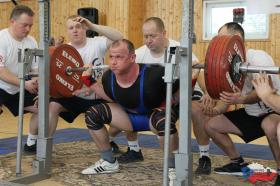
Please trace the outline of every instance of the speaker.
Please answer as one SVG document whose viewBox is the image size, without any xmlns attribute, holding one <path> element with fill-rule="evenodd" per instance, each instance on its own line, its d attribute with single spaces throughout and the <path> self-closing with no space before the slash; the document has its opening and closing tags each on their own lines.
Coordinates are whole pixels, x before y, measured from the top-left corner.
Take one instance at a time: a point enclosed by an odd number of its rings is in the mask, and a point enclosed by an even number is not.
<svg viewBox="0 0 280 186">
<path fill-rule="evenodd" d="M 98 24 L 98 9 L 89 7 L 85 8 L 79 8 L 77 11 L 78 15 L 79 15 L 87 19 L 93 23 L 96 24 Z M 90 30 L 87 30 L 86 35 L 88 37 L 94 38 L 92 37 L 97 36 L 98 36 L 98 33 L 95 32 Z"/>
</svg>

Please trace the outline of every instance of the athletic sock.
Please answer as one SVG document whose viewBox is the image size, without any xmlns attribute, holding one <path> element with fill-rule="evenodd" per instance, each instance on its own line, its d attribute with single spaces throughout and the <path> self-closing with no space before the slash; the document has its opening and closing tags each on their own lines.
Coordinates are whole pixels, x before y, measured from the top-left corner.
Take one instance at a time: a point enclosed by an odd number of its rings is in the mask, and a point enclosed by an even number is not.
<svg viewBox="0 0 280 186">
<path fill-rule="evenodd" d="M 207 145 L 199 145 L 200 159 L 202 156 L 206 156 L 209 157 L 209 151 L 210 145 L 209 144 Z"/>
<path fill-rule="evenodd" d="M 113 153 L 112 153 L 111 149 L 106 150 L 100 151 L 101 157 L 102 159 L 111 163 L 114 163 L 116 159 L 117 158 L 113 157 Z"/>
<path fill-rule="evenodd" d="M 134 141 L 128 141 L 128 148 L 129 146 L 130 150 L 134 150 L 135 152 L 139 152 L 140 151 L 140 147 L 138 141 L 138 140 Z"/>
<path fill-rule="evenodd" d="M 35 145 L 38 137 L 38 135 L 33 135 L 29 133 L 28 136 L 27 141 L 27 145 L 30 146 Z"/>
</svg>

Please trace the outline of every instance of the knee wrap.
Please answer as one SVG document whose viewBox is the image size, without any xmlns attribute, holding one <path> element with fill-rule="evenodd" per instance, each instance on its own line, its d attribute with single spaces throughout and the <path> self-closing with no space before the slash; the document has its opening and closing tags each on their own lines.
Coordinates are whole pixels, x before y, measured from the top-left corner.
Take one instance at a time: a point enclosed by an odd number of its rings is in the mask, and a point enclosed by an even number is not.
<svg viewBox="0 0 280 186">
<path fill-rule="evenodd" d="M 112 117 L 111 111 L 109 106 L 105 103 L 101 103 L 91 107 L 86 111 L 85 116 L 85 121 L 87 125 L 87 128 L 93 130 L 97 130 L 101 129 L 104 125 L 106 123 L 111 123 Z"/>
<path fill-rule="evenodd" d="M 164 136 L 165 126 L 165 109 L 160 109 L 158 108 L 154 110 L 151 116 L 151 123 L 153 127 L 157 130 L 159 136 Z M 171 114 L 170 130 L 170 134 L 173 134 L 177 132 L 176 126 L 175 124 L 178 118 L 176 114 L 172 111 Z"/>
</svg>

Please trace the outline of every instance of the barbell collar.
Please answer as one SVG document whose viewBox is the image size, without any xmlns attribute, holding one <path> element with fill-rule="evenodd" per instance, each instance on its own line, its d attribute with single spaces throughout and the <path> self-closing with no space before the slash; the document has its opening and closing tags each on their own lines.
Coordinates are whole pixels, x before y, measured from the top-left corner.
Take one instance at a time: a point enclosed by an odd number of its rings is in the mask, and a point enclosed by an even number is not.
<svg viewBox="0 0 280 186">
<path fill-rule="evenodd" d="M 265 72 L 268 74 L 279 74 L 280 72 L 280 68 L 275 66 L 252 66 L 248 63 L 242 63 L 239 67 L 239 71 L 243 73 L 248 73 L 246 72 L 253 73 L 259 73 L 260 71 Z"/>
</svg>

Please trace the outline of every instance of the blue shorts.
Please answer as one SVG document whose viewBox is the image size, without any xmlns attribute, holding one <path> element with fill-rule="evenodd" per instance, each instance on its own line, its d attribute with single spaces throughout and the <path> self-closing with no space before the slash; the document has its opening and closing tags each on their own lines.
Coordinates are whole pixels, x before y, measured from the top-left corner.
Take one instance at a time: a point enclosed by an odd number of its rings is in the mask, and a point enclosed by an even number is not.
<svg viewBox="0 0 280 186">
<path fill-rule="evenodd" d="M 150 131 L 149 122 L 150 118 L 149 115 L 145 115 L 133 114 L 129 113 L 128 115 L 131 122 L 132 123 L 133 131 Z"/>
</svg>

